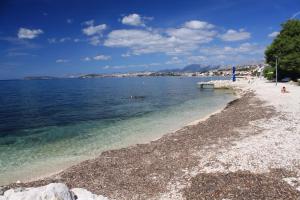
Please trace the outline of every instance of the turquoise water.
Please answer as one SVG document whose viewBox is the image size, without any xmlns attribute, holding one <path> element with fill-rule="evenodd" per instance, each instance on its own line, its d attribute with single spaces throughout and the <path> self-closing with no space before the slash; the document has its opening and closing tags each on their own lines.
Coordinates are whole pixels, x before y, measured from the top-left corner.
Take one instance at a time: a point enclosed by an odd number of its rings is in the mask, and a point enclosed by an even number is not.
<svg viewBox="0 0 300 200">
<path fill-rule="evenodd" d="M 198 81 L 211 80 L 207 78 L 151 77 L 153 78 L 121 78 L 56 80 L 36 81 L 0 81 L 0 88 L 0 185 L 18 180 L 27 180 L 53 173 L 86 159 L 95 157 L 105 150 L 120 148 L 139 143 L 145 143 L 158 138 L 164 134 L 172 132 L 219 109 L 223 108 L 228 102 L 234 99 L 233 93 L 225 90 L 200 90 L 195 86 Z"/>
</svg>

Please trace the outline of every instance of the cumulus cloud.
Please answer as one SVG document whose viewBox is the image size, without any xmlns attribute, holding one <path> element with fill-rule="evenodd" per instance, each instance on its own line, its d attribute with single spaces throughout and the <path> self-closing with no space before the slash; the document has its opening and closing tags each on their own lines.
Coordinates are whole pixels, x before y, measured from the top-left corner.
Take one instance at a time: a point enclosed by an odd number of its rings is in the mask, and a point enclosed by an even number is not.
<svg viewBox="0 0 300 200">
<path fill-rule="evenodd" d="M 219 46 L 207 47 L 199 49 L 200 50 L 194 53 L 196 54 L 185 57 L 185 63 L 194 64 L 192 63 L 197 63 L 205 65 L 224 65 L 231 64 L 229 65 L 244 64 L 257 63 L 262 61 L 263 59 L 263 54 L 265 47 L 256 44 L 248 43 L 243 43 L 243 44 L 236 46 L 222 46 L 224 47 Z"/>
<path fill-rule="evenodd" d="M 129 53 L 125 53 L 120 55 L 123 57 L 130 57 L 132 55 Z"/>
<path fill-rule="evenodd" d="M 278 34 L 279 36 L 279 32 L 277 31 L 275 31 L 273 32 L 268 35 L 268 37 L 273 38 L 277 36 Z"/>
<path fill-rule="evenodd" d="M 197 49 L 200 44 L 208 43 L 213 40 L 217 33 L 213 28 L 213 25 L 208 25 L 210 24 L 202 22 L 199 24 L 194 24 L 192 28 L 188 28 L 186 25 L 192 25 L 188 23 L 178 28 L 171 28 L 158 32 L 151 29 L 145 30 L 127 29 L 115 30 L 109 33 L 106 40 L 104 41 L 104 45 L 110 47 L 126 47 L 131 50 L 130 54 L 138 55 L 143 54 L 159 52 L 165 53 L 169 55 L 184 54 L 190 51 Z"/>
<path fill-rule="evenodd" d="M 203 21 L 196 20 L 192 20 L 187 22 L 183 25 L 187 28 L 194 29 L 210 29 L 214 28 L 214 25 L 208 23 Z"/>
<path fill-rule="evenodd" d="M 90 20 L 83 22 L 82 25 L 90 26 L 94 24 L 94 20 Z"/>
<path fill-rule="evenodd" d="M 224 41 L 239 41 L 248 39 L 252 36 L 251 35 L 250 33 L 245 31 L 242 29 L 238 30 L 238 31 L 231 29 L 230 28 L 227 32 L 221 35 L 220 34 L 220 38 Z"/>
<path fill-rule="evenodd" d="M 143 26 L 145 25 L 143 20 L 141 16 L 138 14 L 134 14 L 136 13 L 132 14 L 131 14 L 127 16 L 124 16 L 121 21 L 124 24 L 134 26 Z"/>
<path fill-rule="evenodd" d="M 58 59 L 57 58 L 56 63 L 66 63 L 70 61 L 66 59 L 65 59 Z"/>
<path fill-rule="evenodd" d="M 20 28 L 18 32 L 18 34 L 17 34 L 19 39 L 33 39 L 37 37 L 44 32 L 40 29 L 34 29 Z"/>
<path fill-rule="evenodd" d="M 187 58 L 188 62 L 191 63 L 214 64 L 239 64 L 252 63 L 263 59 L 263 53 L 265 49 L 265 47 L 259 45 L 254 43 L 244 43 L 242 44 L 234 47 L 230 46 L 218 47 L 220 46 L 208 47 L 199 49 L 198 54 L 199 55 L 194 55 Z"/>
<path fill-rule="evenodd" d="M 112 57 L 105 55 L 98 55 L 92 58 L 95 60 L 108 60 Z"/>
<path fill-rule="evenodd" d="M 263 54 L 265 47 L 256 44 L 248 43 L 244 43 L 236 47 L 227 46 L 223 47 L 213 47 L 203 48 L 199 50 L 202 53 L 206 55 L 231 55 L 246 54 L 250 55 L 259 54 Z"/>
<path fill-rule="evenodd" d="M 102 55 L 100 54 L 98 55 L 97 55 L 93 57 L 86 57 L 83 59 L 82 60 L 86 61 L 97 60 L 97 61 L 101 60 L 105 61 L 103 60 L 107 60 L 111 59 L 111 56 L 106 55 Z"/>
<path fill-rule="evenodd" d="M 98 36 L 92 36 L 94 37 L 90 37 L 88 40 L 91 45 L 97 46 L 101 44 L 101 39 L 100 38 L 102 37 Z"/>
<path fill-rule="evenodd" d="M 214 37 L 216 35 L 216 31 L 212 30 L 202 29 L 192 29 L 184 27 L 180 28 L 175 28 L 169 29 L 167 30 L 167 34 L 172 38 L 176 39 L 180 43 L 191 43 L 189 44 L 195 43 L 197 44 L 206 43 L 210 42 Z"/>
<path fill-rule="evenodd" d="M 102 35 L 102 32 L 107 28 L 106 24 L 102 24 L 98 25 L 91 25 L 83 29 L 82 30 L 85 35 L 89 36 L 96 35 L 94 34 Z"/>
<path fill-rule="evenodd" d="M 86 26 L 86 27 L 82 29 L 82 31 L 85 35 L 89 37 L 87 40 L 91 45 L 97 46 L 101 44 L 101 36 L 102 38 L 103 31 L 107 29 L 107 25 L 106 24 L 94 25 L 94 20 L 91 20 L 81 23 Z"/>
<path fill-rule="evenodd" d="M 164 53 L 173 56 L 163 64 L 168 65 L 172 65 L 181 64 L 185 62 L 193 63 L 220 64 L 233 61 L 235 63 L 244 61 L 250 57 L 254 59 L 263 57 L 264 48 L 256 44 L 244 43 L 240 45 L 228 46 L 217 46 L 209 47 L 208 44 L 216 38 L 219 37 L 225 41 L 239 41 L 247 39 L 251 37 L 251 34 L 242 29 L 238 30 L 229 30 L 222 35 L 219 34 L 218 30 L 214 25 L 204 21 L 196 20 L 192 20 L 184 23 L 181 26 L 177 27 L 162 29 L 149 28 L 145 29 L 126 29 L 114 30 L 109 33 L 104 41 L 104 46 L 111 47 L 115 47 L 128 48 L 127 53 L 120 55 L 123 57 L 153 53 Z"/>
<path fill-rule="evenodd" d="M 85 61 L 89 61 L 93 60 L 89 57 L 86 57 L 81 60 Z"/>
</svg>

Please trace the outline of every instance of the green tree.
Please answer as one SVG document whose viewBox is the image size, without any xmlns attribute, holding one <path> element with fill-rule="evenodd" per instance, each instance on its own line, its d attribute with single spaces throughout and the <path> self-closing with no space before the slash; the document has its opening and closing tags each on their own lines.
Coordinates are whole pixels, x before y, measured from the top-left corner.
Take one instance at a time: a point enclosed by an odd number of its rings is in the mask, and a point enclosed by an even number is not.
<svg viewBox="0 0 300 200">
<path fill-rule="evenodd" d="M 271 45 L 266 48 L 265 55 L 266 61 L 271 67 L 275 68 L 276 57 L 278 57 L 278 76 L 279 80 L 286 77 L 289 77 L 295 80 L 295 79 L 300 78 L 300 20 L 292 19 L 294 20 L 289 20 L 282 25 L 282 29 L 275 39 L 273 41 Z M 276 75 L 273 73 L 273 77 Z M 269 75 L 270 77 L 270 72 Z"/>
</svg>

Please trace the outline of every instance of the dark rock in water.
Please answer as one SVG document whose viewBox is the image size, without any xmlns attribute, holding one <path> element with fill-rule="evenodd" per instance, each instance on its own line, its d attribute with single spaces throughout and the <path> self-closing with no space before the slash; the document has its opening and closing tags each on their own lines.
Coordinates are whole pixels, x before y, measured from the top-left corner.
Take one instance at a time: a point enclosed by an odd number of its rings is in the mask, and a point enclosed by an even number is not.
<svg viewBox="0 0 300 200">
<path fill-rule="evenodd" d="M 0 200 L 1 200 L 1 195 L 4 195 L 5 191 L 6 191 L 10 188 L 7 186 L 0 186 Z"/>
<path fill-rule="evenodd" d="M 0 187 L 0 195 L 3 195 L 4 193 L 5 188 L 4 187 Z"/>
</svg>

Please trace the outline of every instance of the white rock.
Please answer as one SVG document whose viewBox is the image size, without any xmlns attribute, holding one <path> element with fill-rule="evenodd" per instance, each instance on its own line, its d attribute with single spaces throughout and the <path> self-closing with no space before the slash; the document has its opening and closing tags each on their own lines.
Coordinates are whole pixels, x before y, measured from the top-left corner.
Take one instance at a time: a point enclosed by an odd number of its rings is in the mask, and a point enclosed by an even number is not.
<svg viewBox="0 0 300 200">
<path fill-rule="evenodd" d="M 59 183 L 51 183 L 51 184 L 44 186 L 36 188 L 27 188 L 22 191 L 16 191 L 13 189 L 11 189 L 5 192 L 3 196 L 0 196 L 0 200 L 73 200 L 73 198 L 68 188 L 65 184 Z"/>
<path fill-rule="evenodd" d="M 12 189 L 5 191 L 3 196 L 0 195 L 0 200 L 75 200 L 75 195 L 77 196 L 77 200 L 107 200 L 109 199 L 103 196 L 93 194 L 85 189 L 79 188 L 75 188 L 71 190 L 64 184 L 60 183 L 52 183 L 50 184 L 45 186 L 34 188 L 20 188 Z"/>
<path fill-rule="evenodd" d="M 74 188 L 70 190 L 77 196 L 77 200 L 108 200 L 108 198 L 100 195 L 97 195 L 93 194 L 85 189 L 79 188 Z"/>
</svg>

